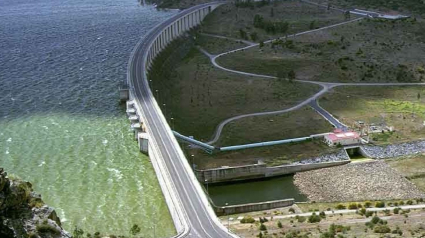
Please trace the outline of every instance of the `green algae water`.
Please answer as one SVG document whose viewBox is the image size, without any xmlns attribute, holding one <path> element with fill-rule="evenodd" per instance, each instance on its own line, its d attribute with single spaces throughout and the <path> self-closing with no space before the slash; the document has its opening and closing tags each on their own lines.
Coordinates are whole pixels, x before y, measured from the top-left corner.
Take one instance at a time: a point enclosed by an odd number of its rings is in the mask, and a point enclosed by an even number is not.
<svg viewBox="0 0 425 238">
<path fill-rule="evenodd" d="M 156 24 L 173 15 L 176 11 L 157 11 L 153 6 L 142 6 L 135 0 L 76 0 L 72 1 L 40 0 L 32 1 L 2 0 L 0 6 L 0 166 L 5 167 L 6 171 L 32 183 L 36 192 L 41 193 L 44 201 L 56 209 L 65 229 L 70 232 L 77 226 L 90 234 L 98 231 L 102 234 L 129 235 L 130 228 L 136 223 L 141 229 L 140 237 L 169 237 L 176 233 L 152 166 L 148 158 L 140 153 L 123 108 L 118 103 L 118 85 L 126 76 L 126 67 L 131 51 L 141 37 Z"/>
</svg>

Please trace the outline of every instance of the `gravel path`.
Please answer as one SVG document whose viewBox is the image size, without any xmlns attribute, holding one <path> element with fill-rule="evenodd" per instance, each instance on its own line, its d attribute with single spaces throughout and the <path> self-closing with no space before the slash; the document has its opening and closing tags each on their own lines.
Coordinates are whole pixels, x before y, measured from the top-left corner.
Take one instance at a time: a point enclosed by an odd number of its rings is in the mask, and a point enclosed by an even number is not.
<svg viewBox="0 0 425 238">
<path fill-rule="evenodd" d="M 310 201 L 315 201 L 331 202 L 344 201 L 377 200 L 400 199 L 408 199 L 425 197 L 425 194 L 419 190 L 416 186 L 382 161 L 374 161 L 372 162 L 351 164 L 305 172 L 297 173 L 294 177 L 294 182 L 298 187 L 302 193 L 306 194 Z"/>
</svg>

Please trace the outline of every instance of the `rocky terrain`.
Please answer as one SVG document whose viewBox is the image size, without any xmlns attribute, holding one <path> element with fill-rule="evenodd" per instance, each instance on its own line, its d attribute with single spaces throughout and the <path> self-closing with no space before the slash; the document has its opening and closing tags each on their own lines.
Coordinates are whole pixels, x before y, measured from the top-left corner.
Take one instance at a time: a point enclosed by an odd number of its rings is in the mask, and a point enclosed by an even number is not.
<svg viewBox="0 0 425 238">
<path fill-rule="evenodd" d="M 296 162 L 293 163 L 293 165 L 302 164 L 323 163 L 326 162 L 336 162 L 340 161 L 349 160 L 350 159 L 345 151 L 346 150 L 341 149 L 341 150 L 335 153 L 327 154 L 322 155 L 317 157 L 312 158 L 303 160 Z"/>
<path fill-rule="evenodd" d="M 390 158 L 408 155 L 416 154 L 425 152 L 425 141 L 418 141 L 414 142 L 410 142 L 385 146 L 373 146 L 367 145 L 363 146 L 364 153 L 365 152 L 368 156 L 368 157 L 380 159 Z"/>
<path fill-rule="evenodd" d="M 0 238 L 69 238 L 72 236 L 62 229 L 60 220 L 54 209 L 44 204 L 40 195 L 33 192 L 32 185 L 31 183 L 17 179 L 10 179 L 5 171 L 0 167 Z"/>
<path fill-rule="evenodd" d="M 402 199 L 424 198 L 425 194 L 420 191 L 416 186 L 382 161 L 375 161 L 363 163 L 353 163 L 345 165 L 298 173 L 294 177 L 294 182 L 298 187 L 302 193 L 306 194 L 310 201 L 315 201 L 331 202 L 344 201 L 381 200 Z"/>
</svg>

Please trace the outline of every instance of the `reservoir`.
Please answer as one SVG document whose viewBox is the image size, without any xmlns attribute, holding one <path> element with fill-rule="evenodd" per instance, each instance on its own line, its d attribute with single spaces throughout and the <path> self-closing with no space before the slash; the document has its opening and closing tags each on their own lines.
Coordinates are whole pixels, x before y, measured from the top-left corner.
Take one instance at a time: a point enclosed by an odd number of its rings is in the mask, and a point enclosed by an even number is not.
<svg viewBox="0 0 425 238">
<path fill-rule="evenodd" d="M 208 190 L 211 198 L 216 206 L 223 206 L 227 203 L 230 205 L 249 203 L 264 202 L 266 201 L 283 199 L 294 198 L 296 202 L 302 202 L 307 201 L 306 195 L 301 194 L 293 182 L 293 177 L 292 175 L 286 176 L 262 180 L 250 180 L 252 181 L 234 183 L 208 186 Z"/>
<path fill-rule="evenodd" d="M 140 38 L 155 25 L 176 13 L 176 11 L 159 11 L 151 6 L 143 6 L 136 0 L 1 0 L 0 7 L 0 164 L 8 173 L 31 182 L 36 192 L 41 193 L 43 200 L 55 209 L 65 229 L 70 232 L 77 226 L 86 232 L 129 236 L 129 230 L 136 223 L 141 229 L 140 237 L 151 237 L 155 229 L 156 237 L 169 237 L 176 233 L 154 171 L 148 157 L 140 154 L 123 107 L 119 105 L 118 86 L 126 77 L 127 64 L 131 52 Z"/>
</svg>

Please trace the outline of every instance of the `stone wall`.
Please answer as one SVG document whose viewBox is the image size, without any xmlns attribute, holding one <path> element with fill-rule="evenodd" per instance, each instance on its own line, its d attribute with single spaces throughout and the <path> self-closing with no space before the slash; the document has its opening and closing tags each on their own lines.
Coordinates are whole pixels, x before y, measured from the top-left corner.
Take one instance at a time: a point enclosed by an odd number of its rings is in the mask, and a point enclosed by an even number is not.
<svg viewBox="0 0 425 238">
<path fill-rule="evenodd" d="M 256 203 L 252 203 L 236 205 L 226 206 L 222 207 L 214 206 L 215 211 L 218 216 L 223 215 L 225 215 L 243 213 L 255 211 L 268 210 L 276 208 L 285 207 L 290 206 L 294 204 L 294 199 L 285 199 L 281 200 L 277 200 L 264 202 Z"/>
</svg>

